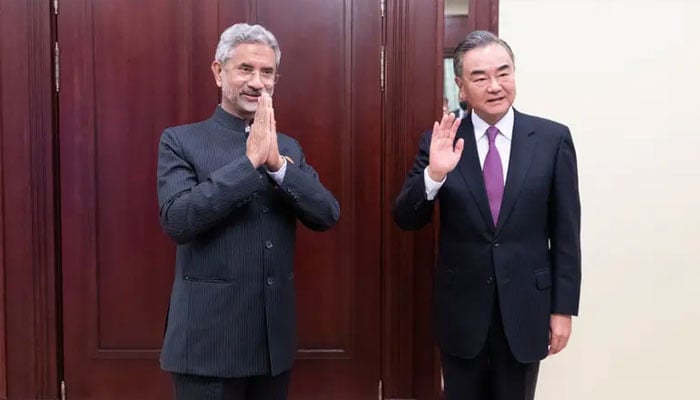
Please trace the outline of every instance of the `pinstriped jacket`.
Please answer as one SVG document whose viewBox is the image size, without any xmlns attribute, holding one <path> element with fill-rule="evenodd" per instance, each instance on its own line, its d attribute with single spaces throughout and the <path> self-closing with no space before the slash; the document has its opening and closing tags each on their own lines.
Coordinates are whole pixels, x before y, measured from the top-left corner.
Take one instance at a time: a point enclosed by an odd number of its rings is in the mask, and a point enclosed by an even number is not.
<svg viewBox="0 0 700 400">
<path fill-rule="evenodd" d="M 158 192 L 161 225 L 168 236 L 177 242 L 175 273 L 160 363 L 164 370 L 180 373 L 220 377 L 240 377 L 269 374 L 276 375 L 291 368 L 296 349 L 296 319 L 293 261 L 297 218 L 310 229 L 321 231 L 329 229 L 339 220 L 339 204 L 330 191 L 323 186 L 313 168 L 307 164 L 299 144 L 288 136 L 278 134 L 280 153 L 290 157 L 282 184 L 278 186 L 266 173 L 263 167 L 255 169 L 245 155 L 246 143 L 245 122 L 228 113 L 218 106 L 211 118 L 203 122 L 166 129 L 161 136 L 158 161 Z"/>
</svg>

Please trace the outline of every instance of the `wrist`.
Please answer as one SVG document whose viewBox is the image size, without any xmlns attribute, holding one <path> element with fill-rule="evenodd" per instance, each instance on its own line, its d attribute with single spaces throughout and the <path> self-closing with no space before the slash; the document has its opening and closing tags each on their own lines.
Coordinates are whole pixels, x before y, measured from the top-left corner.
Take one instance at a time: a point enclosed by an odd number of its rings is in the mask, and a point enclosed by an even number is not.
<svg viewBox="0 0 700 400">
<path fill-rule="evenodd" d="M 446 174 L 442 172 L 437 172 L 433 170 L 429 164 L 427 167 L 428 176 L 434 181 L 437 182 L 441 182 L 445 179 Z"/>
<path fill-rule="evenodd" d="M 255 157 L 249 154 L 246 154 L 246 156 L 249 160 L 252 165 L 255 169 L 259 168 L 264 162 L 264 160 L 259 160 Z"/>
<path fill-rule="evenodd" d="M 284 159 L 282 156 L 278 155 L 278 156 L 274 158 L 274 161 L 268 161 L 267 166 L 268 170 L 272 172 L 276 172 L 280 170 L 284 164 Z"/>
</svg>

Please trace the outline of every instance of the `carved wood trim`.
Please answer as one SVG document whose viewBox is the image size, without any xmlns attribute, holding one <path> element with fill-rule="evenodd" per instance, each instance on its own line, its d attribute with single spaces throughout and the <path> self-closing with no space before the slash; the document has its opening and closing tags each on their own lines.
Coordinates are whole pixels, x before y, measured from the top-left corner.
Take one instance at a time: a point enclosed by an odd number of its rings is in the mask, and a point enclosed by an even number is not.
<svg viewBox="0 0 700 400">
<path fill-rule="evenodd" d="M 53 41 L 51 15 L 45 2 L 31 2 L 4 0 L 0 2 L 0 98 L 0 149 L 2 204 L 3 213 L 0 222 L 2 245 L 0 272 L 2 276 L 5 305 L 0 304 L 0 315 L 4 311 L 5 324 L 0 335 L 5 352 L 1 359 L 0 397 L 29 399 L 38 398 L 56 398 L 58 394 L 58 352 L 55 229 L 56 214 L 54 152 L 55 139 L 53 73 Z"/>
</svg>

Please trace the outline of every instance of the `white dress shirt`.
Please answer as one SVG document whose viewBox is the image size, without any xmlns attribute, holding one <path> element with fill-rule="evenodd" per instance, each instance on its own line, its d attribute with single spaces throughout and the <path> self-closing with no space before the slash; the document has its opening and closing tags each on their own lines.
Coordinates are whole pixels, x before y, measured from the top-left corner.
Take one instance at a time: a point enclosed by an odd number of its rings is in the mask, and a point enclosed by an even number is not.
<svg viewBox="0 0 700 400">
<path fill-rule="evenodd" d="M 506 180 L 509 162 L 514 122 L 514 114 L 513 109 L 511 106 L 504 117 L 495 124 L 500 133 L 496 136 L 495 143 L 497 148 L 502 162 L 503 170 L 504 186 Z M 472 112 L 471 116 L 479 159 L 483 170 L 484 161 L 489 148 L 488 138 L 486 131 L 490 125 L 481 119 L 476 113 Z M 446 176 L 440 183 L 430 179 L 427 166 L 424 171 L 424 179 L 426 190 L 427 200 L 433 200 L 446 179 Z"/>
<path fill-rule="evenodd" d="M 287 163 L 286 159 L 283 156 L 283 164 L 278 171 L 271 171 L 265 167 L 267 175 L 268 174 L 279 186 L 283 183 L 285 175 L 286 175 Z"/>
</svg>

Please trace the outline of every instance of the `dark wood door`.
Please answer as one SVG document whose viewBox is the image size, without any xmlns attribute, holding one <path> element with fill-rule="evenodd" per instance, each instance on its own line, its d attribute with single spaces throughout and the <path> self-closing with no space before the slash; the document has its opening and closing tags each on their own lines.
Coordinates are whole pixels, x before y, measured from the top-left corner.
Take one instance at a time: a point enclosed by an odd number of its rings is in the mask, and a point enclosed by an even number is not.
<svg viewBox="0 0 700 400">
<path fill-rule="evenodd" d="M 155 179 L 158 139 L 164 127 L 206 119 L 218 102 L 218 93 L 209 69 L 220 31 L 235 22 L 259 22 L 276 34 L 282 47 L 281 79 L 274 94 L 278 129 L 297 138 L 326 185 L 335 193 L 341 205 L 341 221 L 331 232 L 319 234 L 300 228 L 296 260 L 300 347 L 292 378 L 292 399 L 367 399 L 376 397 L 380 372 L 381 114 L 380 66 L 381 24 L 378 0 L 298 0 L 132 0 L 118 1 L 62 0 L 58 21 L 61 67 L 59 111 L 60 199 L 63 343 L 63 363 L 68 399 L 170 399 L 170 377 L 159 369 L 158 358 L 174 265 L 174 246 L 159 229 Z"/>
</svg>

